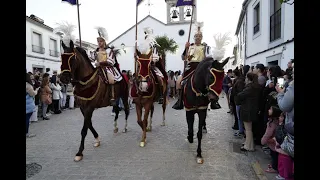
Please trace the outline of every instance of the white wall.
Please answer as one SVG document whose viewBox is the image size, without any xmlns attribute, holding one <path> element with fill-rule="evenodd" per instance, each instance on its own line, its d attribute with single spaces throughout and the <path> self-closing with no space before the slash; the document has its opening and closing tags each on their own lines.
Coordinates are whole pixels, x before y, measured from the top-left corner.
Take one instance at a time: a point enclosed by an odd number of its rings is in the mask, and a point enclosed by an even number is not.
<svg viewBox="0 0 320 180">
<path fill-rule="evenodd" d="M 251 0 L 247 8 L 247 39 L 246 53 L 247 59 L 245 60 L 245 64 L 248 65 L 256 64 L 258 62 L 268 66 L 267 58 L 274 55 L 281 54 L 281 59 L 278 61 L 279 65 L 282 69 L 286 69 L 288 61 L 294 58 L 294 41 L 276 48 L 272 48 L 294 38 L 294 5 L 290 5 L 283 3 L 281 6 L 281 24 L 282 22 L 281 31 L 281 38 L 270 43 L 270 15 L 271 17 L 270 8 L 271 8 L 270 1 L 262 0 L 257 0 L 255 1 Z M 254 16 L 254 8 L 257 3 L 260 3 L 260 32 L 253 36 L 253 32 L 254 22 L 253 20 Z M 258 55 L 252 56 L 253 55 L 260 52 L 264 51 L 267 50 L 269 51 L 262 53 Z"/>
<path fill-rule="evenodd" d="M 244 64 L 245 54 L 246 33 L 246 28 L 245 23 L 246 21 L 245 16 L 241 24 L 237 37 L 237 55 L 236 53 L 237 59 L 237 65 Z"/>
<path fill-rule="evenodd" d="M 166 59 L 167 59 L 166 64 L 167 65 L 166 70 L 172 70 L 176 71 L 179 70 L 183 71 L 183 62 L 181 59 L 181 55 L 184 49 L 185 44 L 187 41 L 189 29 L 189 25 L 187 24 L 167 25 L 167 26 L 157 21 L 150 17 L 148 17 L 138 25 L 138 45 L 144 39 L 144 35 L 143 28 L 148 27 L 152 27 L 155 36 L 159 35 L 161 36 L 166 34 L 169 38 L 173 38 L 177 43 L 179 45 L 179 49 L 177 50 L 176 54 L 169 54 L 168 52 Z M 134 73 L 134 61 L 133 56 L 134 58 L 135 34 L 135 27 L 111 43 L 117 48 L 121 48 L 121 44 L 124 43 L 125 45 L 126 54 L 121 51 L 122 55 L 118 57 L 118 61 L 120 65 L 121 70 L 130 70 Z M 182 28 L 185 32 L 184 36 L 179 36 L 178 32 Z M 193 32 L 195 28 L 193 26 L 192 30 L 191 37 L 193 37 Z M 193 42 L 193 38 L 191 38 L 191 42 Z"/>
<path fill-rule="evenodd" d="M 60 57 L 60 36 L 55 34 L 50 30 L 44 27 L 37 25 L 26 20 L 26 68 L 28 72 L 32 72 L 33 71 L 32 67 L 35 66 L 41 66 L 45 68 L 50 68 L 52 73 L 52 71 L 56 71 L 60 72 L 60 64 L 61 66 Z M 38 53 L 32 51 L 32 35 L 33 31 L 42 35 L 42 48 L 43 46 L 45 52 L 44 54 Z M 57 42 L 57 51 L 59 52 L 58 57 L 50 56 L 50 51 L 49 46 L 50 38 L 55 39 Z"/>
<path fill-rule="evenodd" d="M 287 44 L 286 45 L 284 50 L 283 46 L 278 47 L 255 56 L 251 58 L 246 59 L 245 64 L 245 65 L 249 65 L 251 66 L 260 63 L 266 65 L 268 65 L 267 61 L 266 63 L 266 58 L 274 55 L 281 54 L 281 58 L 279 62 L 277 63 L 281 63 L 279 65 L 284 71 L 287 67 L 287 63 L 292 59 L 294 59 L 294 42 Z"/>
</svg>

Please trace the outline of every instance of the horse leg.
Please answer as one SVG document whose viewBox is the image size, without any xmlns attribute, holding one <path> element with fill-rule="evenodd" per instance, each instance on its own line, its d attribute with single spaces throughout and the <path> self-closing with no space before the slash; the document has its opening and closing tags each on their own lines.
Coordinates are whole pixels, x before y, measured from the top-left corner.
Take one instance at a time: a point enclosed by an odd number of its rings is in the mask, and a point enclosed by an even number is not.
<svg viewBox="0 0 320 180">
<path fill-rule="evenodd" d="M 206 122 L 207 121 L 204 121 L 203 128 L 203 133 L 207 133 Z"/>
<path fill-rule="evenodd" d="M 119 105 L 118 107 L 117 102 L 115 106 L 114 104 L 113 106 L 115 113 L 114 124 L 113 122 L 114 126 L 114 133 L 117 133 L 118 131 L 117 121 L 118 119 L 119 113 L 120 109 L 119 111 Z"/>
<path fill-rule="evenodd" d="M 141 104 L 136 102 L 135 104 L 136 106 L 137 122 L 143 131 L 143 125 L 141 117 L 142 115 L 142 108 Z"/>
<path fill-rule="evenodd" d="M 194 117 L 195 111 L 186 111 L 186 115 L 188 127 L 188 134 L 187 138 L 189 142 L 189 143 L 193 143 L 193 137 L 194 133 L 193 135 L 194 119 L 195 119 Z"/>
<path fill-rule="evenodd" d="M 88 127 L 92 133 L 95 139 L 94 143 L 94 147 L 96 147 L 100 146 L 100 141 L 99 136 L 95 129 L 93 128 L 92 121 L 89 122 L 89 127 Z M 84 116 L 83 110 L 84 109 L 80 108 L 81 111 Z"/>
<path fill-rule="evenodd" d="M 203 164 L 203 158 L 201 154 L 202 150 L 201 149 L 202 131 L 204 126 L 205 121 L 207 112 L 206 110 L 207 109 L 198 111 L 199 122 L 198 127 L 198 131 L 197 136 L 198 140 L 197 155 L 197 163 L 199 164 Z"/>
<path fill-rule="evenodd" d="M 129 107 L 128 98 L 122 97 L 123 105 L 124 105 L 125 117 L 125 126 L 122 132 L 125 133 L 127 132 L 127 121 L 130 111 Z"/>
<path fill-rule="evenodd" d="M 85 138 L 87 134 L 87 132 L 91 122 L 91 119 L 93 112 L 94 109 L 83 109 L 81 110 L 84 116 L 84 122 L 83 127 L 81 131 L 81 141 L 80 145 L 79 150 L 74 159 L 74 161 L 78 162 L 78 161 L 82 160 L 83 156 L 84 144 Z"/>
<path fill-rule="evenodd" d="M 152 121 L 154 110 L 154 105 L 153 103 L 150 109 L 150 119 L 147 120 L 149 120 L 147 126 L 147 130 L 146 128 L 147 132 L 151 132 L 152 130 Z"/>
<path fill-rule="evenodd" d="M 163 102 L 162 106 L 163 114 L 163 121 L 161 125 L 161 126 L 165 126 L 165 114 L 167 103 L 167 86 L 165 83 L 163 87 L 164 88 L 164 92 L 163 93 L 163 89 L 161 93 L 163 94 Z"/>
<path fill-rule="evenodd" d="M 149 114 L 151 107 L 153 104 L 153 99 L 152 101 L 151 99 L 147 101 L 144 105 L 144 109 L 145 109 L 142 126 L 143 127 L 143 131 L 142 138 L 140 143 L 140 147 L 144 147 L 146 142 L 146 129 L 148 121 Z"/>
</svg>

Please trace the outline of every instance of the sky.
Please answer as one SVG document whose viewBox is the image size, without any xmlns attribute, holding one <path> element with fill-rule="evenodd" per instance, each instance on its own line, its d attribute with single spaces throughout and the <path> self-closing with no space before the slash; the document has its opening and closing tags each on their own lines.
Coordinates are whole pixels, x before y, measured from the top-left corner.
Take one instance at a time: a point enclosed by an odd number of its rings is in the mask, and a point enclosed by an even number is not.
<svg viewBox="0 0 320 180">
<path fill-rule="evenodd" d="M 93 28 L 97 26 L 101 26 L 107 29 L 109 37 L 109 42 L 121 34 L 135 24 L 135 8 L 136 0 L 79 0 L 80 4 L 80 14 L 81 36 L 82 40 L 96 44 L 97 31 Z M 231 45 L 227 47 L 226 56 L 227 56 L 232 54 L 233 44 L 237 43 L 234 36 L 241 9 L 243 0 L 197 0 L 198 20 L 200 22 L 204 22 L 203 33 L 203 39 L 209 46 L 214 46 L 214 42 L 213 35 L 217 33 L 223 33 L 230 32 L 230 34 L 233 38 Z M 55 29 L 57 23 L 64 21 L 70 22 L 78 27 L 77 11 L 77 7 L 61 1 L 62 0 L 26 0 L 26 15 L 29 16 L 33 14 L 44 20 L 45 24 Z M 148 15 L 150 9 L 150 15 L 165 23 L 166 23 L 166 5 L 165 0 L 150 0 L 151 4 L 153 4 L 150 8 L 146 5 L 149 0 L 144 0 L 139 7 L 138 21 L 139 21 Z M 78 39 L 78 28 L 74 34 Z"/>
</svg>

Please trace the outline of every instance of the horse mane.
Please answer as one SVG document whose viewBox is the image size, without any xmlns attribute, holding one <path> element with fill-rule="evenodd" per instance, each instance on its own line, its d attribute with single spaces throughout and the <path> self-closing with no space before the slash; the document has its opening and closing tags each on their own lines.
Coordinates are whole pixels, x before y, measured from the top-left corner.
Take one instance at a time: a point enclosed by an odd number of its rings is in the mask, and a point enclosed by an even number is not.
<svg viewBox="0 0 320 180">
<path fill-rule="evenodd" d="M 86 52 L 83 48 L 79 47 L 76 47 L 76 48 L 84 58 L 92 69 L 94 70 L 95 69 L 91 63 L 91 61 L 88 56 Z"/>
<path fill-rule="evenodd" d="M 196 74 L 200 72 L 204 72 L 202 71 L 206 72 L 206 68 L 207 70 L 208 66 L 212 66 L 211 65 L 214 61 L 215 60 L 211 57 L 207 57 L 199 63 L 195 71 L 195 75 Z"/>
</svg>

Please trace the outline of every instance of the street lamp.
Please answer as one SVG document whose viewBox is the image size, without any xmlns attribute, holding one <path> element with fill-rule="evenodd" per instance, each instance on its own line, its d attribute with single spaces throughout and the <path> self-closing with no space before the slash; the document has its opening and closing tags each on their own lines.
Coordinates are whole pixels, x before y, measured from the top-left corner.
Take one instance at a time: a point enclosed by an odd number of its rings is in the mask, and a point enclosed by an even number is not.
<svg viewBox="0 0 320 180">
<path fill-rule="evenodd" d="M 121 45 L 122 50 L 126 53 L 125 46 L 125 44 L 123 42 Z"/>
</svg>

